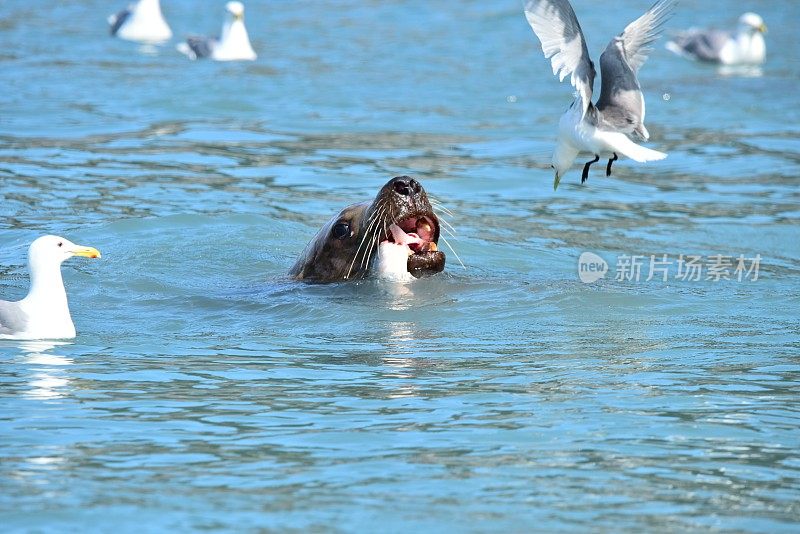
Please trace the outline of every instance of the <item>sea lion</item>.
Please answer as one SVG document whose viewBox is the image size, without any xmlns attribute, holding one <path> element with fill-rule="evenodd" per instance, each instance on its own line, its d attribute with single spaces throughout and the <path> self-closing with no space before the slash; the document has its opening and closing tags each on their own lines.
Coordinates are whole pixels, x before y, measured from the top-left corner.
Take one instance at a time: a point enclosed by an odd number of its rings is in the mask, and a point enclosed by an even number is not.
<svg viewBox="0 0 800 534">
<path fill-rule="evenodd" d="M 445 255 L 438 248 L 440 223 L 421 184 L 416 180 L 407 176 L 398 176 L 390 180 L 382 187 L 373 201 L 348 206 L 324 225 L 307 246 L 289 273 L 294 279 L 317 282 L 331 282 L 364 278 L 374 271 L 388 278 L 409 280 L 442 272 L 445 264 Z"/>
</svg>

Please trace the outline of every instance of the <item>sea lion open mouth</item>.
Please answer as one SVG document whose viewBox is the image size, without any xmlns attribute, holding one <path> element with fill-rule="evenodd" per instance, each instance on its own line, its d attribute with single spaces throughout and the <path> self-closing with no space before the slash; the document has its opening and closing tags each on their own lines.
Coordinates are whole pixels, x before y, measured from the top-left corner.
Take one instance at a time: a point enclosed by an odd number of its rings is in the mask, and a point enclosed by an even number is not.
<svg viewBox="0 0 800 534">
<path fill-rule="evenodd" d="M 363 278 L 374 272 L 384 278 L 408 280 L 438 273 L 444 269 L 445 255 L 439 249 L 440 223 L 421 184 L 416 180 L 407 176 L 398 176 L 383 186 L 373 201 L 349 206 L 343 210 L 320 230 L 288 274 L 300 280 L 324 282 Z"/>
<path fill-rule="evenodd" d="M 386 242 L 407 247 L 407 272 L 418 278 L 438 272 L 444 268 L 444 255 L 438 249 L 437 241 L 439 233 L 438 217 L 431 213 L 406 218 L 390 225 Z"/>
</svg>

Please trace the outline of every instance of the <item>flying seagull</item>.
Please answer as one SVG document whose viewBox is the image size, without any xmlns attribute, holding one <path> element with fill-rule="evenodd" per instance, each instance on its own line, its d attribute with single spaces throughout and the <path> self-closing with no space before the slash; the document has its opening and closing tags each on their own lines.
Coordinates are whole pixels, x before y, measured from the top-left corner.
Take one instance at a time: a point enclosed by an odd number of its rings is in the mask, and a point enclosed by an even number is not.
<svg viewBox="0 0 800 534">
<path fill-rule="evenodd" d="M 30 275 L 30 289 L 26 297 L 19 301 L 12 302 L 0 300 L 0 339 L 51 339 L 74 338 L 76 333 L 70 314 L 60 268 L 63 261 L 74 256 L 100 258 L 98 249 L 77 245 L 61 237 L 49 235 L 40 237 L 33 241 L 29 247 L 28 264 Z"/>
<path fill-rule="evenodd" d="M 157 43 L 167 41 L 172 37 L 172 33 L 162 14 L 159 0 L 139 0 L 116 14 L 109 16 L 108 20 L 111 35 L 126 40 L 147 43 Z"/>
<path fill-rule="evenodd" d="M 667 49 L 679 55 L 692 59 L 726 65 L 740 65 L 745 64 L 754 65 L 764 63 L 766 56 L 766 47 L 763 35 L 766 31 L 766 26 L 762 18 L 755 13 L 749 12 L 739 16 L 737 31 L 726 31 L 714 29 L 701 29 L 693 28 L 680 33 L 666 44 Z"/>
<path fill-rule="evenodd" d="M 612 164 L 621 154 L 638 162 L 644 162 L 664 159 L 668 155 L 636 144 L 629 137 L 642 141 L 649 140 L 649 134 L 643 123 L 645 115 L 644 99 L 636 74 L 647 58 L 648 46 L 658 38 L 662 26 L 674 7 L 674 0 L 659 0 L 643 15 L 626 27 L 622 33 L 611 40 L 599 59 L 602 78 L 601 92 L 596 104 L 591 101 L 596 70 L 589 56 L 584 36 L 573 9 L 568 0 L 527 0 L 524 8 L 526 17 L 534 32 L 541 42 L 545 58 L 551 58 L 553 72 L 562 81 L 568 74 L 576 92 L 576 99 L 560 119 L 557 145 L 552 158 L 552 166 L 555 170 L 554 189 L 581 152 L 588 152 L 595 157 L 584 165 L 581 182 L 587 181 L 590 165 L 598 161 L 601 156 L 608 159 L 606 175 L 610 175 Z"/>
<path fill-rule="evenodd" d="M 179 52 L 186 54 L 191 60 L 208 57 L 217 61 L 256 60 L 257 56 L 250 43 L 249 37 L 244 22 L 244 5 L 238 1 L 229 1 L 225 7 L 227 14 L 219 39 L 199 36 L 189 36 L 185 43 L 180 43 L 177 47 Z"/>
</svg>

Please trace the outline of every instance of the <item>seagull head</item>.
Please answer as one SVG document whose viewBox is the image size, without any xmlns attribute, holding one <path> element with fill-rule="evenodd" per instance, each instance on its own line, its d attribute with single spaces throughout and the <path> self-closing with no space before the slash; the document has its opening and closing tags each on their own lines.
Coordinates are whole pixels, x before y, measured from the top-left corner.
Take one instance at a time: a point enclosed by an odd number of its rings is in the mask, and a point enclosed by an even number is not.
<svg viewBox="0 0 800 534">
<path fill-rule="evenodd" d="M 759 32 L 762 33 L 766 33 L 767 28 L 761 16 L 752 12 L 748 12 L 741 15 L 739 19 L 739 24 L 740 28 L 751 33 Z"/>
<path fill-rule="evenodd" d="M 553 153 L 551 163 L 551 167 L 554 171 L 554 190 L 556 190 L 561 179 L 571 167 L 575 159 L 577 152 L 568 145 L 561 143 L 559 143 Z"/>
<path fill-rule="evenodd" d="M 242 20 L 244 16 L 244 6 L 241 2 L 237 1 L 229 1 L 225 6 L 226 11 L 236 20 Z"/>
<path fill-rule="evenodd" d="M 38 238 L 30 244 L 28 258 L 32 270 L 45 265 L 59 265 L 64 261 L 74 256 L 81 256 L 91 258 L 100 258 L 100 253 L 96 248 L 77 245 L 68 240 L 58 236 L 51 235 L 47 235 Z"/>
</svg>

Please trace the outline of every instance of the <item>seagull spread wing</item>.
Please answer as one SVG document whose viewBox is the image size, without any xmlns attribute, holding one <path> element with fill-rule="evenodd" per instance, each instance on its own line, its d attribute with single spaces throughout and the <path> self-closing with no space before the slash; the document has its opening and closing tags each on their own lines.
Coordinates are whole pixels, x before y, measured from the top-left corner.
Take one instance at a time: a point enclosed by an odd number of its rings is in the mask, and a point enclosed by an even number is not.
<svg viewBox="0 0 800 534">
<path fill-rule="evenodd" d="M 574 12 L 568 0 L 527 0 L 524 9 L 527 20 L 541 43 L 545 57 L 550 58 L 554 74 L 558 76 L 560 81 L 571 74 L 571 83 L 576 89 L 582 101 L 584 114 L 591 102 L 595 72 L 594 66 L 589 56 L 583 33 Z"/>
<path fill-rule="evenodd" d="M 648 140 L 649 133 L 644 125 L 645 111 L 644 98 L 636 75 L 639 69 L 647 58 L 648 46 L 658 38 L 663 24 L 674 6 L 674 0 L 659 0 L 646 13 L 628 25 L 622 33 L 611 40 L 600 58 L 600 66 L 602 77 L 601 89 L 596 108 L 599 113 L 595 119 L 602 128 L 627 134 L 644 141 Z"/>
<path fill-rule="evenodd" d="M 623 42 L 626 57 L 633 71 L 637 72 L 647 58 L 647 53 L 651 50 L 648 46 L 658 39 L 664 24 L 671 15 L 675 5 L 675 0 L 658 0 L 647 12 L 627 26 L 620 36 Z"/>
</svg>

